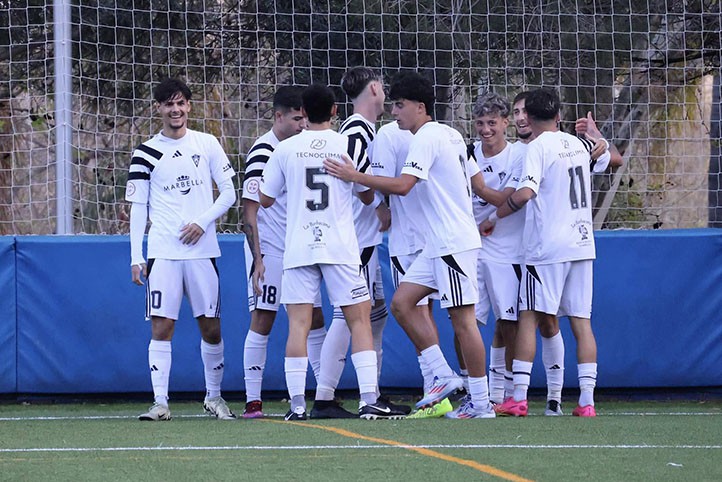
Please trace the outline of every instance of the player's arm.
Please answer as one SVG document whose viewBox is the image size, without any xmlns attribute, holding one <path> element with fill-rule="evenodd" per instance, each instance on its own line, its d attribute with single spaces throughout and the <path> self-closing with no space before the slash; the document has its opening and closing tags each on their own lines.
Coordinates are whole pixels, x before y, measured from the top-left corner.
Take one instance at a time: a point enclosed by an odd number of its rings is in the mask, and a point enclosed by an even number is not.
<svg viewBox="0 0 722 482">
<path fill-rule="evenodd" d="M 218 184 L 219 195 L 209 209 L 208 209 L 192 222 L 182 227 L 180 231 L 180 239 L 183 244 L 192 245 L 196 244 L 200 238 L 218 218 L 227 212 L 229 208 L 235 204 L 237 198 L 235 189 L 231 178 L 227 178 Z"/>
<path fill-rule="evenodd" d="M 324 167 L 327 173 L 344 181 L 357 183 L 363 185 L 387 195 L 389 194 L 406 195 L 417 182 L 419 178 L 406 174 L 396 177 L 374 176 L 358 171 L 350 159 L 344 156 L 344 162 L 337 161 L 333 159 L 327 158 L 324 162 Z"/>
<path fill-rule="evenodd" d="M 536 196 L 535 191 L 528 187 L 522 187 L 513 192 L 506 200 L 503 204 L 498 207 L 496 211 L 491 214 L 488 219 L 482 222 L 479 227 L 480 234 L 487 236 L 491 234 L 498 219 L 503 218 L 515 213 L 520 210 L 532 199 Z"/>
<path fill-rule="evenodd" d="M 147 223 L 148 213 L 148 205 L 138 202 L 132 202 L 130 213 L 130 233 L 131 255 L 131 272 L 132 282 L 138 285 L 143 285 L 142 277 L 147 277 L 147 265 L 143 255 L 142 245 Z"/>
<path fill-rule="evenodd" d="M 577 119 L 575 125 L 575 131 L 580 135 L 588 135 L 594 139 L 602 139 L 603 137 L 592 116 L 591 112 L 588 112 L 586 117 Z M 623 163 L 623 159 L 621 154 L 614 144 L 608 143 L 608 148 L 610 155 L 609 165 L 613 167 L 620 167 Z M 602 153 L 597 153 L 596 158 L 592 152 L 595 160 Z"/>
<path fill-rule="evenodd" d="M 501 206 L 515 190 L 514 188 L 506 188 L 501 191 L 491 188 L 485 184 L 482 173 L 479 172 L 471 177 L 471 183 L 474 193 L 485 201 L 497 207 Z"/>
<path fill-rule="evenodd" d="M 252 254 L 254 270 L 253 275 L 253 289 L 256 294 L 261 295 L 262 291 L 259 283 L 264 280 L 265 270 L 261 253 L 258 226 L 257 220 L 258 216 L 259 202 L 246 198 L 242 200 L 243 206 L 243 225 L 242 229 L 246 236 L 246 240 Z"/>
<path fill-rule="evenodd" d="M 358 197 L 364 205 L 370 205 L 374 202 L 375 198 L 375 194 L 372 188 L 367 190 L 356 193 Z"/>
<path fill-rule="evenodd" d="M 130 216 L 131 271 L 132 282 L 138 285 L 143 285 L 142 278 L 147 275 L 147 265 L 143 255 L 143 240 L 147 226 L 151 173 L 154 167 L 154 161 L 160 158 L 162 154 L 157 152 L 157 156 L 149 153 L 147 148 L 134 151 L 130 164 L 125 199 L 131 203 Z"/>
</svg>

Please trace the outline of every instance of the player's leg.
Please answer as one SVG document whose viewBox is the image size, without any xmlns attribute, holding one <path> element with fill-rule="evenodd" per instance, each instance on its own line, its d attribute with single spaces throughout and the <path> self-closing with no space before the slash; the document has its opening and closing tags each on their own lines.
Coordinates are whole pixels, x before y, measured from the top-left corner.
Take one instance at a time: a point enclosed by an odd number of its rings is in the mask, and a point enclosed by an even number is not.
<svg viewBox="0 0 722 482">
<path fill-rule="evenodd" d="M 541 336 L 542 348 L 542 361 L 546 372 L 547 390 L 547 407 L 545 411 L 545 415 L 550 416 L 559 416 L 563 414 L 561 407 L 561 401 L 564 378 L 564 366 L 565 349 L 563 339 L 559 327 L 559 322 L 557 317 L 552 315 L 544 315 L 539 324 L 539 331 Z"/>
<path fill-rule="evenodd" d="M 148 273 L 146 285 L 146 316 L 151 322 L 151 339 L 148 349 L 148 359 L 154 396 L 154 404 L 147 413 L 140 415 L 139 420 L 155 421 L 172 419 L 168 404 L 169 379 L 172 362 L 172 347 L 171 342 L 175 327 L 175 321 L 178 317 L 182 295 L 182 271 L 178 262 L 169 260 L 151 259 L 148 263 Z"/>
<path fill-rule="evenodd" d="M 318 300 L 314 303 L 314 307 L 312 317 L 312 322 L 307 341 L 307 351 L 309 360 L 317 385 L 320 377 L 321 357 L 322 350 L 327 334 L 323 312 L 321 307 L 322 305 L 320 293 L 319 292 Z"/>
</svg>

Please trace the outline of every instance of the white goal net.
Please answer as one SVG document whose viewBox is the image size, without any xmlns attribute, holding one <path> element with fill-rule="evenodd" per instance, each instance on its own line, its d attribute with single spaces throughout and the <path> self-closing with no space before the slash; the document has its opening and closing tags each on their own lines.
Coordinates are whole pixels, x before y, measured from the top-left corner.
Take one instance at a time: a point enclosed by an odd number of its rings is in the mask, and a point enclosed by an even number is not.
<svg viewBox="0 0 722 482">
<path fill-rule="evenodd" d="M 160 129 L 151 101 L 151 88 L 166 75 L 185 78 L 194 94 L 191 126 L 218 136 L 238 172 L 243 172 L 245 154 L 253 141 L 270 127 L 271 96 L 278 85 L 322 82 L 337 87 L 346 68 L 363 64 L 378 69 L 387 79 L 401 69 L 416 69 L 433 79 L 437 90 L 436 119 L 451 123 L 472 141 L 471 106 L 477 95 L 489 89 L 512 98 L 519 91 L 540 86 L 556 87 L 564 104 L 563 129 L 572 130 L 576 118 L 592 111 L 604 135 L 624 154 L 624 166 L 596 180 L 596 223 L 601 229 L 702 227 L 722 222 L 719 149 L 720 5 L 718 0 L 612 0 L 608 2 L 527 0 L 347 0 L 341 1 L 169 0 L 55 0 L 55 9 L 38 0 L 0 0 L 0 234 L 45 234 L 58 232 L 64 205 L 70 218 L 67 233 L 126 233 L 129 209 L 123 199 L 131 149 Z M 218 224 L 222 231 L 239 232 L 240 208 L 233 208 Z M 70 74 L 66 97 L 59 95 L 63 65 Z M 65 184 L 58 181 L 59 159 L 67 163 Z M 350 107 L 338 89 L 342 119 Z M 68 4 L 68 21 L 58 14 Z"/>
</svg>

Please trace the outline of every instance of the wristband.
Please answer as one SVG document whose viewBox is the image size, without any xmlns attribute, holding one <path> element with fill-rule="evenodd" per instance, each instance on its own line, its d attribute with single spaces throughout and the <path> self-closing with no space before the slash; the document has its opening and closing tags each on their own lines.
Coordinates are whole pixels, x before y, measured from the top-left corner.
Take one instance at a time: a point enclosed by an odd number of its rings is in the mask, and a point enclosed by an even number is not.
<svg viewBox="0 0 722 482">
<path fill-rule="evenodd" d="M 496 211 L 495 211 L 491 213 L 487 220 L 490 222 L 495 224 L 498 220 L 499 218 Z"/>
</svg>

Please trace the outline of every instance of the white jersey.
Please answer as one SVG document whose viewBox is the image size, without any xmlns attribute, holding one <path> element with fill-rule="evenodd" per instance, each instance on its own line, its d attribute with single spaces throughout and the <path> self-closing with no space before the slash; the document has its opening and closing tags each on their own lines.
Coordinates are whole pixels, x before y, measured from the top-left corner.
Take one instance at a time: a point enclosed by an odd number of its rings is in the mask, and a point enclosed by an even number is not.
<svg viewBox="0 0 722 482">
<path fill-rule="evenodd" d="M 151 225 L 148 235 L 148 259 L 158 258 L 175 260 L 188 259 L 214 258 L 220 256 L 215 227 L 215 220 L 207 226 L 200 226 L 206 231 L 195 245 L 185 245 L 180 240 L 180 228 L 192 222 L 214 204 L 212 180 L 219 184 L 233 177 L 235 173 L 218 140 L 212 135 L 188 129 L 185 135 L 179 139 L 169 138 L 160 133 L 140 145 L 132 154 L 125 199 L 130 202 L 149 205 L 149 217 Z"/>
<path fill-rule="evenodd" d="M 257 220 L 259 241 L 262 254 L 270 254 L 282 257 L 284 250 L 287 209 L 287 198 L 285 188 L 268 209 L 260 208 L 258 211 Z M 272 130 L 257 139 L 249 151 L 246 164 L 242 198 L 257 202 L 259 202 L 259 189 L 264 169 L 270 156 L 280 142 Z"/>
<path fill-rule="evenodd" d="M 352 204 L 353 191 L 361 192 L 369 189 L 363 186 L 343 181 L 327 174 L 322 164 L 327 157 L 341 161 L 342 155 L 360 151 L 355 146 L 356 140 L 330 130 L 307 130 L 280 143 L 270 157 L 263 174 L 261 192 L 266 195 L 275 198 L 286 189 L 288 198 L 287 228 L 285 238 L 284 269 L 321 264 L 349 264 L 360 265 L 359 249 L 353 223 Z M 371 171 L 366 155 L 353 159 L 358 170 L 362 172 Z"/>
<path fill-rule="evenodd" d="M 424 232 L 423 225 L 424 219 L 419 213 L 419 203 L 416 189 L 411 189 L 407 196 L 389 195 L 389 201 L 392 218 L 391 225 L 388 232 L 388 248 L 390 256 L 404 256 L 416 253 L 424 247 Z M 374 175 L 390 177 L 396 177 L 400 175 L 408 154 L 409 145 L 413 139 L 413 135 L 410 131 L 400 129 L 397 122 L 392 122 L 380 128 L 374 141 L 371 162 Z"/>
<path fill-rule="evenodd" d="M 379 230 L 381 225 L 376 213 L 377 202 L 370 205 L 364 205 L 355 195 L 352 202 L 353 207 L 354 223 L 357 236 L 360 248 L 375 246 L 381 243 L 383 239 L 382 234 Z M 364 151 L 368 158 L 373 162 L 373 158 L 371 153 L 375 135 L 375 125 L 360 114 L 356 113 L 345 120 L 339 129 L 339 133 L 343 134 L 350 138 L 354 138 L 358 140 L 355 148 Z"/>
<path fill-rule="evenodd" d="M 507 142 L 505 148 L 497 155 L 490 157 L 483 156 L 481 142 L 477 141 L 473 146 L 473 153 L 486 185 L 490 188 L 501 192 L 507 188 L 516 189 L 520 179 L 527 146 L 519 143 L 512 144 Z M 479 258 L 500 263 L 519 263 L 523 262 L 522 242 L 525 219 L 524 211 L 521 211 L 498 220 L 492 234 L 484 239 L 484 245 Z M 474 215 L 477 225 L 487 219 L 491 213 L 496 211 L 497 207 L 473 193 Z"/>
<path fill-rule="evenodd" d="M 482 247 L 478 227 L 475 223 L 472 210 L 470 178 L 479 171 L 476 163 L 468 159 L 466 145 L 460 133 L 451 127 L 431 121 L 426 123 L 416 132 L 409 148 L 408 156 L 401 172 L 419 178 L 413 189 L 417 190 L 421 212 L 425 220 L 424 226 L 427 231 L 424 250 L 426 257 L 433 258 L 458 253 Z"/>
<path fill-rule="evenodd" d="M 537 194 L 527 203 L 525 229 L 525 264 L 533 265 L 557 263 L 595 258 L 591 196 L 590 167 L 596 172 L 603 171 L 610 160 L 607 153 L 596 162 L 592 161 L 590 155 L 592 143 L 566 133 L 558 131 L 543 133 L 529 143 L 519 188 L 528 187 Z"/>
</svg>

